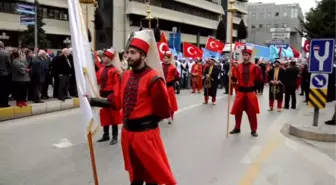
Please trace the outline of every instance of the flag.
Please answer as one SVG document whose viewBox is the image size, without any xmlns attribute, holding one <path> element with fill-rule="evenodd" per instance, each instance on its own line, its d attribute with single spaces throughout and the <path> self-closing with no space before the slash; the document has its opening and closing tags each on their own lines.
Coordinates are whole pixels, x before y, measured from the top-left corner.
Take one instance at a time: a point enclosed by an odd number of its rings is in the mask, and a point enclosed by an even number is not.
<svg viewBox="0 0 336 185">
<path fill-rule="evenodd" d="M 205 48 L 202 48 L 202 54 L 203 52 L 202 58 L 205 59 L 210 58 L 214 58 L 218 60 L 222 59 L 221 58 L 221 55 L 219 53 L 212 51 L 209 50 Z"/>
<path fill-rule="evenodd" d="M 79 1 L 75 0 L 68 0 L 68 6 L 69 22 L 71 34 L 72 51 L 73 55 L 75 74 L 77 85 L 78 92 L 80 103 L 80 108 L 81 114 L 80 118 L 86 129 L 86 134 L 90 133 L 94 133 L 97 128 L 99 128 L 99 117 L 97 108 L 91 108 L 90 104 L 86 96 L 93 97 L 99 97 L 98 91 L 98 87 L 95 72 L 94 64 L 89 42 L 87 36 L 87 29 L 86 29 Z"/>
<path fill-rule="evenodd" d="M 202 50 L 198 48 L 198 47 L 191 44 L 187 42 L 184 42 L 183 45 L 183 53 L 185 57 L 192 58 L 201 58 L 202 56 Z"/>
<path fill-rule="evenodd" d="M 166 51 L 169 51 L 169 47 L 167 43 L 165 42 L 157 42 L 157 46 L 161 62 L 162 60 L 163 62 L 164 55 Z"/>
<path fill-rule="evenodd" d="M 164 32 L 161 33 L 160 42 L 163 42 L 168 43 L 167 39 L 164 33 Z"/>
<path fill-rule="evenodd" d="M 212 37 L 208 37 L 206 45 L 205 49 L 206 48 L 208 50 L 215 52 L 222 53 L 223 50 L 225 46 L 225 44 L 218 40 Z"/>
</svg>

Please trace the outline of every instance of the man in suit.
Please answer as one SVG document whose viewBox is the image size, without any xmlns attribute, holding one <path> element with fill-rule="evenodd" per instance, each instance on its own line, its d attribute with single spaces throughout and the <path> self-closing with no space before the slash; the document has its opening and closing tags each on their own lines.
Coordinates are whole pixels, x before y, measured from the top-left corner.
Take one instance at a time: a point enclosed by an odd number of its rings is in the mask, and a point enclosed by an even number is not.
<svg viewBox="0 0 336 185">
<path fill-rule="evenodd" d="M 297 79 L 299 74 L 299 70 L 297 66 L 296 67 L 296 63 L 293 59 L 290 63 L 290 65 L 286 70 L 285 74 L 286 78 L 285 83 L 285 103 L 284 107 L 285 109 L 289 109 L 289 108 L 290 98 L 291 100 L 291 107 L 292 109 L 296 109 L 296 92 L 295 94 L 297 83 Z"/>
<path fill-rule="evenodd" d="M 70 75 L 71 75 L 73 70 L 73 66 L 71 63 L 69 56 L 70 53 L 68 48 L 64 48 L 62 51 L 62 57 L 61 55 L 57 61 L 55 62 L 58 62 L 54 64 L 55 72 L 58 76 L 59 80 L 58 99 L 62 101 L 65 101 L 65 99 L 69 99 L 69 91 L 70 79 Z"/>
<path fill-rule="evenodd" d="M 47 62 L 48 62 L 46 52 L 43 50 L 39 50 L 38 55 L 33 58 L 31 65 L 31 78 L 32 94 L 31 96 L 34 103 L 43 103 L 40 98 L 41 94 L 41 90 L 42 84 L 44 84 L 46 79 L 44 78 L 46 77 L 44 63 Z"/>
<path fill-rule="evenodd" d="M 11 64 L 10 57 L 8 52 L 4 50 L 4 43 L 0 41 L 0 88 L 1 86 L 0 95 L 0 108 L 9 107 L 8 100 L 9 102 L 8 96 L 9 98 L 9 93 L 8 89 L 11 89 L 9 88 L 11 77 L 10 72 L 10 68 Z"/>
</svg>

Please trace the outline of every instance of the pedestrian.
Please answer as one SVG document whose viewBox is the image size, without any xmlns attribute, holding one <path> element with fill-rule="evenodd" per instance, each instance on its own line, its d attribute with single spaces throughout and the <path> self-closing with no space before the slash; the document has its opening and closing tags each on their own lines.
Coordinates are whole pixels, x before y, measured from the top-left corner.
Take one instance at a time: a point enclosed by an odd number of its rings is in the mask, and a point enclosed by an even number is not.
<svg viewBox="0 0 336 185">
<path fill-rule="evenodd" d="M 203 76 L 202 67 L 201 61 L 200 59 L 196 59 L 196 63 L 192 65 L 191 71 L 192 79 L 192 93 L 195 93 L 197 89 L 198 94 L 199 93 L 201 93 L 201 91 L 202 85 L 201 87 L 202 81 L 202 74 Z"/>
<path fill-rule="evenodd" d="M 285 76 L 286 74 L 285 85 L 285 103 L 284 107 L 285 109 L 289 109 L 289 104 L 291 99 L 291 107 L 292 109 L 296 109 L 296 93 L 297 79 L 299 74 L 299 70 L 296 65 L 296 63 L 293 59 L 290 63 L 290 66 L 286 69 Z"/>
<path fill-rule="evenodd" d="M 171 113 L 166 85 L 163 78 L 163 74 L 159 56 L 154 36 L 152 30 L 142 30 L 144 31 L 135 32 L 134 37 L 130 39 L 128 50 L 128 62 L 132 69 L 125 72 L 121 81 L 121 85 L 119 89 L 108 97 L 109 104 L 105 103 L 98 104 L 99 106 L 108 105 L 117 110 L 123 109 L 124 117 L 124 122 L 122 132 L 122 145 L 125 167 L 129 174 L 131 185 L 141 185 L 145 182 L 149 185 L 156 185 L 160 184 L 171 185 L 175 185 L 176 181 L 173 175 L 168 161 L 160 134 L 159 121 L 170 117 Z M 90 99 L 92 105 L 97 105 L 97 101 L 93 98 Z"/>
<path fill-rule="evenodd" d="M 217 61 L 217 59 L 213 57 L 210 59 L 209 60 L 209 66 L 205 69 L 204 76 L 205 74 L 204 92 L 204 104 L 208 104 L 209 98 L 210 96 L 212 99 L 212 104 L 215 105 L 216 105 L 216 97 L 218 86 L 219 81 L 218 76 L 220 72 L 219 68 L 215 66 L 215 64 Z"/>
<path fill-rule="evenodd" d="M 37 56 L 33 57 L 31 64 L 31 72 L 30 70 L 31 78 L 31 82 L 32 94 L 29 96 L 31 96 L 34 103 L 43 103 L 43 101 L 41 101 L 41 89 L 42 85 L 45 81 L 45 71 L 43 62 L 47 62 L 46 56 L 46 52 L 43 50 L 39 50 Z"/>
<path fill-rule="evenodd" d="M 304 64 L 301 74 L 301 80 L 302 80 L 301 84 L 301 88 L 302 88 L 304 93 L 303 93 L 305 96 L 304 103 L 308 103 L 309 98 L 309 94 L 310 78 L 310 74 L 308 70 L 308 65 L 306 64 Z"/>
<path fill-rule="evenodd" d="M 167 89 L 169 100 L 170 105 L 171 109 L 171 116 L 169 119 L 168 124 L 172 124 L 173 122 L 174 114 L 178 109 L 174 86 L 175 82 L 179 80 L 179 78 L 180 74 L 178 73 L 177 69 L 174 64 L 175 64 L 175 62 L 171 52 L 169 51 L 168 51 L 164 53 L 164 57 L 162 65 L 164 75 L 166 82 Z"/>
<path fill-rule="evenodd" d="M 103 98 L 107 98 L 111 93 L 115 92 L 118 87 L 121 76 L 122 69 L 120 68 L 121 64 L 115 49 L 109 49 L 105 51 L 102 59 L 103 63 L 103 67 L 100 68 L 97 73 L 97 77 L 98 83 L 100 87 L 100 96 Z M 118 125 L 122 123 L 122 117 L 121 110 L 114 110 L 111 108 L 102 108 L 100 111 L 100 122 L 104 132 L 102 138 L 97 141 L 100 142 L 110 141 L 109 129 L 111 125 L 112 128 L 112 139 L 109 145 L 115 145 L 118 141 Z"/>
<path fill-rule="evenodd" d="M 9 53 L 6 50 L 5 52 L 5 47 L 3 42 L 0 41 L 0 88 L 1 86 L 0 95 L 0 108 L 10 107 L 9 102 L 10 84 L 11 78 L 12 78 L 10 74 L 11 66 L 11 61 Z"/>
<path fill-rule="evenodd" d="M 235 116 L 236 124 L 234 129 L 229 134 L 236 134 L 240 133 L 240 130 L 243 112 L 244 111 L 246 112 L 250 123 L 251 131 L 251 136 L 258 137 L 257 130 L 257 114 L 260 112 L 259 107 L 258 99 L 255 92 L 255 82 L 261 81 L 261 76 L 260 71 L 254 63 L 254 56 L 252 54 L 252 49 L 246 48 L 242 50 L 243 62 L 234 67 L 230 76 L 232 75 L 233 80 L 237 82 L 237 88 L 236 97 L 231 110 L 231 114 Z"/>
<path fill-rule="evenodd" d="M 13 92 L 14 99 L 16 100 L 16 105 L 20 107 L 27 106 L 27 102 L 28 84 L 30 80 L 29 72 L 30 70 L 28 67 L 28 63 L 25 59 L 25 57 L 23 58 L 21 57 L 21 53 L 16 49 L 15 48 L 12 52 L 12 59 L 13 57 L 12 66 L 12 79 L 14 91 Z"/>
<path fill-rule="evenodd" d="M 55 64 L 55 71 L 57 74 L 59 79 L 58 94 L 58 99 L 62 101 L 65 101 L 65 99 L 70 99 L 69 95 L 70 81 L 70 76 L 72 73 L 73 69 L 73 65 L 69 57 L 70 52 L 68 48 L 64 48 L 62 51 L 62 55 Z"/>
<path fill-rule="evenodd" d="M 269 86 L 269 111 L 273 111 L 274 101 L 275 100 L 277 100 L 277 106 L 278 112 L 281 112 L 282 106 L 283 97 L 283 93 L 285 78 L 285 72 L 280 66 L 280 62 L 279 60 L 275 60 L 274 63 L 274 68 L 271 69 L 268 74 Z"/>
</svg>

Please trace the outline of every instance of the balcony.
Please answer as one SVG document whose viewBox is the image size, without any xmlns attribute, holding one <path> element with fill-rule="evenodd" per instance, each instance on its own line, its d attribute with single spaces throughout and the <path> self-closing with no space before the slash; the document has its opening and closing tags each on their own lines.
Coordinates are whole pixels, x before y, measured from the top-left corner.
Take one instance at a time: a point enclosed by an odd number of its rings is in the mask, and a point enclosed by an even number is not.
<svg viewBox="0 0 336 185">
<path fill-rule="evenodd" d="M 173 0 L 177 2 L 178 2 L 192 6 L 207 10 L 212 12 L 220 14 L 224 14 L 224 11 L 221 5 L 216 3 L 203 0 Z"/>
<path fill-rule="evenodd" d="M 218 22 L 217 20 L 212 20 L 201 17 L 196 16 L 185 13 L 164 8 L 153 6 L 151 6 L 152 16 L 160 19 L 167 20 L 184 24 L 197 26 L 202 28 L 215 29 L 217 28 Z M 135 1 L 131 1 L 127 3 L 126 15 L 127 14 L 132 14 L 146 16 L 146 12 L 147 8 L 146 4 L 137 2 Z"/>
</svg>

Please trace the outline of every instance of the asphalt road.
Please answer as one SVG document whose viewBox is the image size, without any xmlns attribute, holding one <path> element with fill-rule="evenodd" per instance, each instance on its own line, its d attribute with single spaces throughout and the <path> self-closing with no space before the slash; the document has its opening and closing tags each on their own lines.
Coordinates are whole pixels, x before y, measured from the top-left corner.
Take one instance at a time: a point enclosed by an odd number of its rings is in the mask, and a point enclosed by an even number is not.
<svg viewBox="0 0 336 185">
<path fill-rule="evenodd" d="M 267 93 L 259 97 L 261 113 L 258 117 L 259 123 L 259 138 L 251 137 L 248 122 L 244 113 L 242 134 L 226 137 L 226 115 L 228 99 L 226 95 L 222 95 L 222 91 L 218 92 L 219 99 L 216 106 L 208 105 L 202 105 L 203 96 L 199 94 L 192 94 L 188 91 L 183 91 L 178 97 L 180 111 L 175 115 L 175 124 L 169 125 L 165 122 L 161 124 L 161 132 L 174 175 L 180 185 L 296 185 L 300 184 L 309 185 L 328 185 L 335 184 L 335 161 L 326 155 L 308 146 L 285 137 L 280 131 L 285 123 L 287 123 L 296 116 L 299 110 L 288 110 L 280 113 L 276 112 L 267 112 L 268 104 L 268 98 Z M 78 109 L 70 110 L 3 122 L 0 122 L 0 185 L 82 185 L 93 184 L 91 167 L 87 143 L 85 137 L 85 126 L 78 119 L 81 115 Z M 111 147 L 108 143 L 95 143 L 95 149 L 100 185 L 129 185 L 127 174 L 124 170 L 120 144 Z M 234 125 L 234 117 L 230 116 L 230 130 Z M 95 139 L 99 138 L 101 133 L 98 133 Z"/>
</svg>

